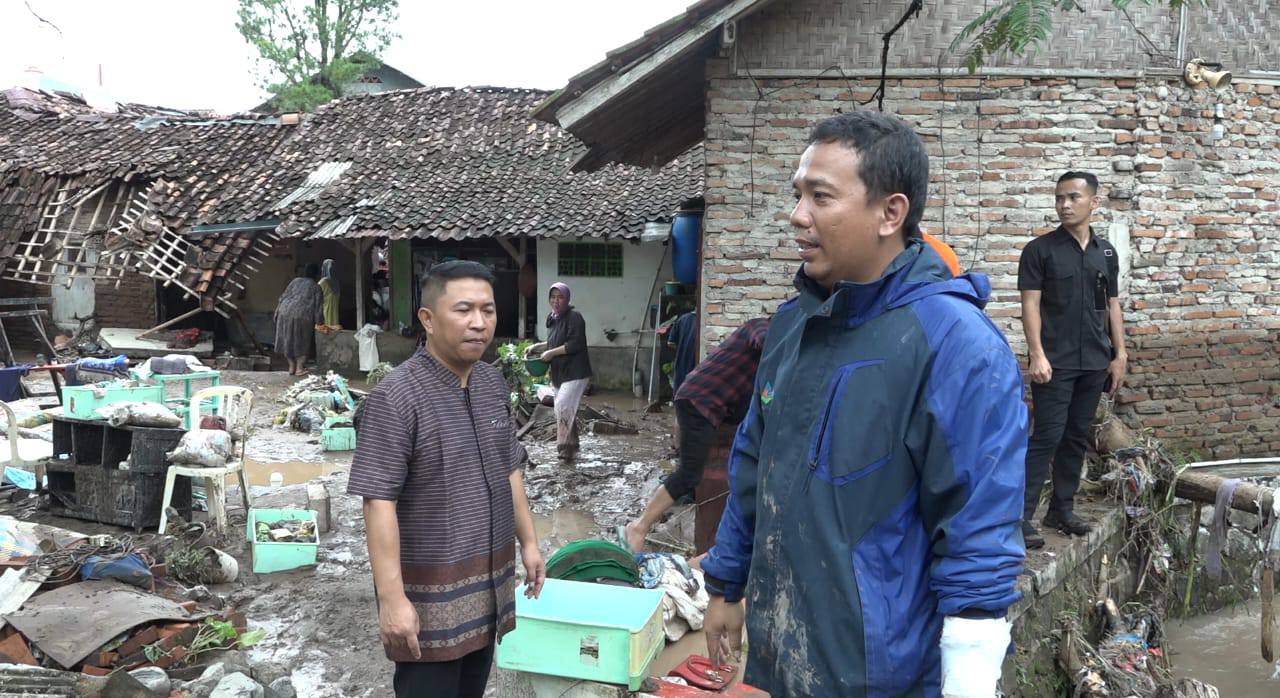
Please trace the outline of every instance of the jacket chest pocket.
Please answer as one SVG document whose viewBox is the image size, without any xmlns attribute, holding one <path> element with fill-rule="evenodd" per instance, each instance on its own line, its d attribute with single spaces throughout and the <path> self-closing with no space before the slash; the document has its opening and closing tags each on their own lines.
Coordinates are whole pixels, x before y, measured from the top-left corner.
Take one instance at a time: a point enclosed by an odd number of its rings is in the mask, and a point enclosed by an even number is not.
<svg viewBox="0 0 1280 698">
<path fill-rule="evenodd" d="M 884 359 L 853 362 L 841 367 L 832 378 L 808 453 L 810 474 L 834 486 L 846 485 L 879 469 L 891 459 L 893 450 L 892 427 L 893 418 L 887 408 L 887 383 L 884 372 Z"/>
<path fill-rule="evenodd" d="M 1077 281 L 1075 269 L 1048 268 L 1044 282 L 1043 296 L 1046 302 L 1051 305 L 1059 307 L 1065 307 L 1070 305 Z"/>
</svg>

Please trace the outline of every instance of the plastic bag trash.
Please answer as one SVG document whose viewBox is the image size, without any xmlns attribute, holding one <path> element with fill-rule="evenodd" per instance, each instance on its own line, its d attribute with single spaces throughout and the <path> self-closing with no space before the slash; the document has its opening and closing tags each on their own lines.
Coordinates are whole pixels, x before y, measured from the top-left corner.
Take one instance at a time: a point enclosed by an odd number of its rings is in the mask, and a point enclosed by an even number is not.
<svg viewBox="0 0 1280 698">
<path fill-rule="evenodd" d="M 81 567 L 80 573 L 83 580 L 115 579 L 148 590 L 153 586 L 154 578 L 148 566 L 141 556 L 134 553 L 122 557 L 114 558 L 94 555 L 87 558 Z"/>
<path fill-rule="evenodd" d="M 36 489 L 36 477 L 34 473 L 22 469 L 9 466 L 5 466 L 3 473 L 4 480 L 5 480 L 21 489 L 33 491 Z"/>
<path fill-rule="evenodd" d="M 173 464 L 196 465 L 206 467 L 223 467 L 234 454 L 234 448 L 231 436 L 227 431 L 214 429 L 194 429 L 184 434 L 176 448 L 167 454 L 168 461 Z"/>
<path fill-rule="evenodd" d="M 162 404 L 149 402 L 121 402 L 105 406 L 96 411 L 99 418 L 106 419 L 112 426 L 117 427 L 128 425 L 151 427 L 167 427 L 171 428 L 181 426 L 182 420 L 171 410 Z"/>
<path fill-rule="evenodd" d="M 376 341 L 377 334 L 381 332 L 381 328 L 372 324 L 367 324 L 354 334 L 358 344 L 359 364 L 360 371 L 371 371 L 379 362 L 379 354 Z"/>
</svg>

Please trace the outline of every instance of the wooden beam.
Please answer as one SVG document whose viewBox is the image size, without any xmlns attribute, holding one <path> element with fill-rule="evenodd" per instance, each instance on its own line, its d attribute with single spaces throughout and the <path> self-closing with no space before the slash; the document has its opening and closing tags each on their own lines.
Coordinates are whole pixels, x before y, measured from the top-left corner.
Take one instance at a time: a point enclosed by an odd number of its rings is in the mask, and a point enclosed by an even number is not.
<svg viewBox="0 0 1280 698">
<path fill-rule="evenodd" d="M 1225 478 L 1207 473 L 1185 472 L 1177 478 L 1174 488 L 1175 495 L 1184 499 L 1211 505 L 1215 504 L 1217 492 Z M 1270 516 L 1275 495 L 1274 489 L 1242 481 L 1237 486 L 1233 493 L 1230 506 L 1235 509 L 1266 517 Z"/>
<path fill-rule="evenodd" d="M 494 239 L 503 247 L 516 263 L 518 265 L 522 265 L 524 262 L 524 255 L 504 237 L 495 237 Z"/>
<path fill-rule="evenodd" d="M 557 110 L 556 119 L 564 129 L 571 130 L 611 100 L 634 87 L 664 65 L 690 51 L 703 39 L 720 27 L 726 20 L 731 19 L 759 4 L 762 0 L 735 0 L 718 11 L 704 18 L 661 48 L 640 61 L 633 66 L 598 83 L 576 99 Z"/>
<path fill-rule="evenodd" d="M 518 308 L 518 329 L 517 336 L 520 340 L 526 338 L 527 315 L 528 311 L 528 299 L 517 290 Z M 527 261 L 527 256 L 528 238 L 522 235 L 519 239 L 519 256 L 517 274 L 517 281 Z"/>
<path fill-rule="evenodd" d="M 358 238 L 350 241 L 355 254 L 356 331 L 360 330 L 365 324 L 365 268 L 366 248 L 363 239 Z"/>
<path fill-rule="evenodd" d="M 265 353 L 261 345 L 249 325 L 242 311 L 238 308 L 233 312 L 233 317 L 250 339 L 254 347 L 257 354 L 262 355 Z"/>
<path fill-rule="evenodd" d="M 152 334 L 156 333 L 173 325 L 181 321 L 189 318 L 203 312 L 203 308 L 197 307 L 197 308 L 156 326 L 137 335 L 135 338 L 140 339 Z"/>
</svg>

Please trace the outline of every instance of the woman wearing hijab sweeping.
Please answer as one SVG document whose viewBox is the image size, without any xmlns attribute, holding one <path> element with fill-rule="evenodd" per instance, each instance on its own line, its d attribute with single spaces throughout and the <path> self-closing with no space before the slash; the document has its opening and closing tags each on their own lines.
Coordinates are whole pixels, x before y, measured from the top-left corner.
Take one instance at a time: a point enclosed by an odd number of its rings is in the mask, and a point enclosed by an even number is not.
<svg viewBox="0 0 1280 698">
<path fill-rule="evenodd" d="M 551 311 L 545 324 L 549 330 L 546 343 L 547 349 L 539 358 L 549 363 L 552 383 L 556 390 L 554 405 L 557 423 L 557 449 L 560 460 L 571 462 L 579 449 L 576 419 L 578 408 L 592 375 L 592 371 L 587 348 L 585 322 L 581 314 L 570 305 L 571 290 L 565 283 L 555 283 L 550 287 L 549 300 Z"/>
<path fill-rule="evenodd" d="M 340 286 L 335 272 L 333 259 L 325 259 L 321 266 L 321 278 L 318 285 L 322 293 L 322 304 L 323 324 L 330 327 L 339 326 L 339 310 Z"/>
<path fill-rule="evenodd" d="M 312 263 L 306 265 L 302 275 L 292 281 L 281 296 L 274 314 L 275 326 L 275 350 L 287 357 L 290 375 L 302 375 L 316 326 L 323 318 L 322 312 L 323 294 L 316 280 L 320 275 L 319 267 Z"/>
</svg>

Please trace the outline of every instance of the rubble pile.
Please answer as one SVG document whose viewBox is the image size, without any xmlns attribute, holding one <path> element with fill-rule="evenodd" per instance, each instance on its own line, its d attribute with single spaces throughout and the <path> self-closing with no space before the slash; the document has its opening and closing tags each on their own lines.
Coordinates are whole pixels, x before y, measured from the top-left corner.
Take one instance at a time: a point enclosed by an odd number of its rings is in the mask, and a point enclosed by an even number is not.
<svg viewBox="0 0 1280 698">
<path fill-rule="evenodd" d="M 89 536 L 0 515 L 0 621 L 0 664 L 17 665 L 0 672 L 0 692 L 57 689 L 60 695 L 127 695 L 164 697 L 178 691 L 190 696 L 296 696 L 287 670 L 270 663 L 253 664 L 243 652 L 265 638 L 265 631 L 248 629 L 246 616 L 205 586 L 187 586 L 184 575 L 176 574 L 168 565 L 174 550 L 202 549 L 202 526 L 186 524 L 177 536 Z"/>
<path fill-rule="evenodd" d="M 333 372 L 329 372 L 324 376 L 310 376 L 298 381 L 287 390 L 279 400 L 287 406 L 276 415 L 275 425 L 318 435 L 324 429 L 340 424 L 349 426 L 357 405 L 356 396 L 348 387 L 345 379 Z"/>
<path fill-rule="evenodd" d="M 577 418 L 578 428 L 594 435 L 639 435 L 639 428 L 635 425 L 620 419 L 604 411 L 595 409 L 584 403 L 579 408 Z M 553 408 L 545 405 L 530 405 L 528 410 L 530 415 L 523 424 L 518 434 L 520 438 L 528 438 L 545 442 L 554 441 L 556 437 L 556 422 Z"/>
</svg>

